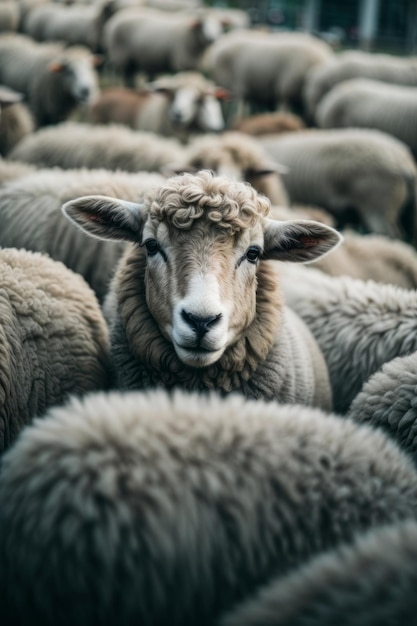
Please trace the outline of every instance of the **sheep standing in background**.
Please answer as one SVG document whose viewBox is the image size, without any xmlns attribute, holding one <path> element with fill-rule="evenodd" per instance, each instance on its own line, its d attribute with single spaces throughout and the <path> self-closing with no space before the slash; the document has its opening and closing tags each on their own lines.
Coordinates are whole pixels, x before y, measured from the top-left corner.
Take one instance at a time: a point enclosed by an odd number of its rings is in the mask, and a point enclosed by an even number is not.
<svg viewBox="0 0 417 626">
<path fill-rule="evenodd" d="M 72 270 L 82 275 L 95 292 L 99 301 L 103 300 L 116 265 L 126 246 L 124 242 L 105 242 L 88 236 L 80 230 L 72 227 L 61 211 L 61 206 L 65 202 L 83 195 L 99 193 L 121 198 L 128 201 L 140 201 L 145 193 L 164 182 L 164 177 L 156 173 L 145 172 L 133 174 L 103 170 L 79 170 L 61 171 L 56 168 L 49 170 L 40 170 L 5 186 L 0 192 L 0 246 L 21 248 L 46 253 L 54 259 L 62 262 Z M 28 226 L 22 229 L 22 223 Z"/>
<path fill-rule="evenodd" d="M 396 285 L 405 289 L 417 289 L 417 253 L 414 247 L 401 241 L 375 235 L 361 235 L 347 231 L 342 233 L 344 238 L 343 242 L 330 257 L 326 256 L 308 267 L 317 268 L 331 276 L 348 276 L 362 280 L 373 280 L 380 283 Z M 310 218 L 320 220 L 311 213 Z"/>
<path fill-rule="evenodd" d="M 20 178 L 35 171 L 36 167 L 25 163 L 13 162 L 0 158 L 0 187 L 3 187 L 5 184 L 18 178 Z M 0 124 L 1 127 L 1 121 Z"/>
<path fill-rule="evenodd" d="M 254 136 L 267 135 L 286 132 L 294 132 L 305 128 L 305 124 L 301 118 L 293 113 L 281 111 L 271 113 L 266 113 L 248 116 L 241 118 L 233 123 L 232 130 L 246 133 Z"/>
<path fill-rule="evenodd" d="M 1 277 L 0 308 L 0 452 L 8 447 L 22 429 L 32 418 L 43 414 L 48 407 L 61 403 L 72 393 L 80 394 L 108 387 L 110 366 L 107 329 L 94 294 L 81 277 L 68 270 L 64 265 L 39 254 L 17 249 L 1 249 L 0 254 L 0 273 Z"/>
<path fill-rule="evenodd" d="M 83 168 L 100 168 L 112 170 L 118 169 L 130 172 L 147 171 L 160 171 L 176 162 L 183 162 L 185 158 L 185 148 L 173 138 L 164 138 L 152 133 L 134 131 L 121 125 L 95 126 L 79 123 L 68 122 L 45 129 L 42 129 L 23 139 L 8 156 L 9 159 L 31 163 L 40 167 L 52 167 L 56 166 L 66 169 Z"/>
<path fill-rule="evenodd" d="M 28 104 L 34 116 L 38 126 L 57 123 L 67 118 L 72 111 L 82 102 L 86 102 L 98 92 L 97 76 L 93 67 L 95 59 L 85 47 L 66 47 L 60 43 L 38 43 L 23 35 L 3 35 L 0 39 L 0 82 L 26 95 Z"/>
<path fill-rule="evenodd" d="M 18 30 L 20 18 L 20 6 L 19 2 L 13 0 L 9 0 L 0 2 L 0 33 L 7 32 L 15 32 Z"/>
<path fill-rule="evenodd" d="M 123 88 L 110 88 L 105 90 L 90 104 L 89 117 L 94 124 L 124 124 L 133 129 L 153 132 L 165 136 L 174 136 L 183 141 L 187 140 L 191 134 L 206 132 L 218 132 L 224 129 L 224 121 L 220 101 L 227 96 L 227 92 L 206 79 L 199 72 L 180 72 L 173 75 L 165 76 L 149 84 L 146 90 L 139 91 Z"/>
<path fill-rule="evenodd" d="M 382 433 L 305 407 L 248 401 L 236 395 L 223 399 L 215 395 L 168 394 L 161 390 L 150 393 L 96 394 L 51 410 L 48 416 L 26 429 L 4 459 L 0 479 L 0 594 L 3 625 L 126 626 L 137 623 L 158 626 L 212 626 L 225 613 L 272 578 L 282 576 L 324 550 L 352 541 L 360 533 L 379 525 L 417 518 L 417 475 L 411 461 Z"/>
<path fill-rule="evenodd" d="M 408 146 L 415 156 L 417 155 L 417 85 L 410 87 L 395 85 L 364 79 L 353 79 L 342 82 L 336 86 L 321 99 L 316 111 L 316 122 L 320 128 L 339 128 L 350 127 L 378 129 L 395 137 Z"/>
<path fill-rule="evenodd" d="M 340 413 L 346 413 L 351 403 L 369 377 L 379 370 L 383 364 L 399 356 L 406 356 L 417 351 L 417 292 L 371 281 L 361 281 L 346 277 L 330 277 L 317 270 L 287 265 L 279 268 L 279 279 L 287 303 L 303 320 L 313 334 L 321 349 L 328 367 L 333 394 L 334 410 Z"/>
<path fill-rule="evenodd" d="M 266 195 L 274 205 L 288 205 L 289 201 L 280 173 L 287 171 L 272 160 L 257 140 L 243 133 L 230 131 L 219 135 L 204 135 L 192 139 L 188 145 L 182 161 L 172 162 L 172 169 L 178 173 L 185 171 L 197 171 L 201 169 L 208 169 L 221 176 L 225 176 L 233 180 L 241 180 L 249 182 L 258 192 Z"/>
<path fill-rule="evenodd" d="M 258 141 L 274 161 L 287 167 L 288 171 L 283 180 L 292 203 L 310 203 L 323 207 L 335 216 L 339 227 L 350 221 L 352 209 L 361 225 L 374 233 L 407 240 L 413 243 L 417 242 L 417 219 L 416 198 L 417 170 L 413 156 L 405 144 L 380 131 L 364 129 L 339 129 L 335 130 L 308 130 L 285 134 L 259 137 Z"/>
<path fill-rule="evenodd" d="M 127 240 L 141 245 L 130 246 L 121 260 L 109 291 L 111 306 L 106 308 L 106 316 L 111 322 L 112 351 L 120 389 L 138 389 L 159 385 L 169 388 L 179 386 L 191 390 L 216 389 L 224 393 L 238 391 L 248 397 L 310 404 L 329 409 L 331 405 L 327 373 L 322 356 L 310 333 L 295 314 L 281 306 L 276 274 L 268 259 L 304 262 L 314 259 L 331 250 L 340 240 L 339 234 L 329 227 L 309 220 L 279 222 L 267 219 L 270 202 L 248 185 L 202 171 L 195 175 L 185 174 L 172 178 L 153 192 L 148 193 L 142 206 L 100 196 L 88 196 L 66 203 L 63 208 L 67 216 L 88 233 L 100 238 Z"/>
<path fill-rule="evenodd" d="M 26 105 L 21 103 L 22 95 L 6 87 L 0 86 L 0 155 L 4 156 L 8 154 L 15 145 L 26 135 L 34 131 L 34 122 L 31 114 Z"/>
<path fill-rule="evenodd" d="M 131 8 L 118 11 L 106 24 L 104 35 L 104 43 L 110 62 L 114 69 L 122 74 L 125 85 L 134 86 L 134 77 L 137 72 L 143 72 L 149 77 L 162 73 L 171 73 L 197 69 L 200 58 L 206 47 L 223 34 L 222 20 L 214 14 L 202 11 L 193 14 L 173 13 L 141 8 Z"/>
<path fill-rule="evenodd" d="M 411 520 L 405 522 L 383 526 L 359 535 L 352 545 L 340 547 L 314 558 L 302 568 L 286 577 L 266 586 L 257 596 L 240 607 L 221 622 L 221 626 L 334 626 L 339 623 L 345 626 L 411 626 L 415 624 L 417 609 L 416 590 L 417 578 L 417 523 Z"/>
<path fill-rule="evenodd" d="M 311 69 L 306 78 L 304 90 L 304 102 L 309 116 L 314 119 L 316 108 L 322 97 L 336 85 L 343 81 L 354 78 L 366 78 L 400 85 L 417 86 L 417 57 L 403 57 L 387 54 L 379 54 L 353 50 L 349 50 L 337 54 L 325 64 Z"/>
<path fill-rule="evenodd" d="M 94 52 L 101 52 L 102 34 L 104 25 L 116 10 L 116 0 L 100 0 L 95 3 L 86 5 L 78 4 L 68 5 L 52 3 L 42 4 L 32 10 L 25 21 L 24 32 L 31 37 L 39 41 L 63 41 L 71 45 L 80 45 L 85 46 Z"/>
<path fill-rule="evenodd" d="M 398 357 L 384 364 L 381 369 L 366 381 L 362 389 L 352 402 L 347 415 L 356 422 L 366 423 L 383 430 L 393 438 L 404 450 L 413 455 L 416 462 L 417 439 L 417 352 L 410 355 Z"/>
<path fill-rule="evenodd" d="M 305 76 L 311 67 L 325 63 L 334 53 L 326 43 L 306 33 L 272 33 L 249 30 L 240 30 L 227 33 L 209 47 L 203 57 L 200 68 L 218 84 L 228 89 L 234 97 L 245 103 L 256 103 L 274 110 L 278 108 L 289 108 L 300 105 Z"/>
</svg>

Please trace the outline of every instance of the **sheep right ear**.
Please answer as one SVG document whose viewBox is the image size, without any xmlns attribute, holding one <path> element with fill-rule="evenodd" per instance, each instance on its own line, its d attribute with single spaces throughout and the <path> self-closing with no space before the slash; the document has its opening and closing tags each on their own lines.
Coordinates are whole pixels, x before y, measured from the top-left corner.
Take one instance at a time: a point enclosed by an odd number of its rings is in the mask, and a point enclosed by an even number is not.
<svg viewBox="0 0 417 626">
<path fill-rule="evenodd" d="M 121 240 L 137 242 L 141 241 L 143 226 L 147 215 L 144 205 L 104 196 L 85 196 L 66 202 L 62 207 L 63 212 L 69 220 L 88 234 L 100 239 Z"/>
</svg>

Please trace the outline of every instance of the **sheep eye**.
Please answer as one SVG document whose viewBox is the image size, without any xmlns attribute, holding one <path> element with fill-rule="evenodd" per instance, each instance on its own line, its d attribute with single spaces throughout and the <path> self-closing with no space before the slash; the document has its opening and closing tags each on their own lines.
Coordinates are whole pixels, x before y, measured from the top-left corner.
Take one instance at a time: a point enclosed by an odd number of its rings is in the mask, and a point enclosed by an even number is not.
<svg viewBox="0 0 417 626">
<path fill-rule="evenodd" d="M 158 243 L 155 239 L 148 239 L 144 244 L 146 248 L 147 253 L 149 256 L 153 256 L 160 252 L 160 247 Z"/>
<path fill-rule="evenodd" d="M 252 246 L 247 250 L 246 255 L 246 259 L 251 263 L 256 263 L 258 260 L 260 256 L 261 251 L 259 247 L 257 246 Z"/>
</svg>

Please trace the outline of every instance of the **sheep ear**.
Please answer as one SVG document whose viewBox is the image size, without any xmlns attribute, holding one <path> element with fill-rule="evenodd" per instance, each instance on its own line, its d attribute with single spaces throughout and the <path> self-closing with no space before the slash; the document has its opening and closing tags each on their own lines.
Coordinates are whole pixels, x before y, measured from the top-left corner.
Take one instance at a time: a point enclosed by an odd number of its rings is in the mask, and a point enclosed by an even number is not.
<svg viewBox="0 0 417 626">
<path fill-rule="evenodd" d="M 221 87 L 215 87 L 215 88 L 212 95 L 216 98 L 216 99 L 225 101 L 231 99 L 231 92 Z"/>
<path fill-rule="evenodd" d="M 63 71 L 64 67 L 64 64 L 60 62 L 50 62 L 47 67 L 49 71 L 55 73 Z"/>
<path fill-rule="evenodd" d="M 263 258 L 304 263 L 311 262 L 321 257 L 329 252 L 342 242 L 343 238 L 336 230 L 321 223 L 310 220 L 275 221 L 265 218 Z"/>
<path fill-rule="evenodd" d="M 98 196 L 85 196 L 66 202 L 61 209 L 68 219 L 88 234 L 101 239 L 120 240 L 140 242 L 144 223 L 146 218 L 146 212 L 143 205 L 109 197 L 96 195 Z"/>
</svg>

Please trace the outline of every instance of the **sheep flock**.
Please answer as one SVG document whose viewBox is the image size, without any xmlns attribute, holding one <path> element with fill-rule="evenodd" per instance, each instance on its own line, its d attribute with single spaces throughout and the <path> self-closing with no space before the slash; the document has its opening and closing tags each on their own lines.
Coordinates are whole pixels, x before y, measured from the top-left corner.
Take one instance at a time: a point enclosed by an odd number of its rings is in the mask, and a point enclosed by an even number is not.
<svg viewBox="0 0 417 626">
<path fill-rule="evenodd" d="M 417 569 L 417 57 L 359 50 L 343 50 L 311 33 L 255 25 L 248 10 L 200 0 L 0 0 L 0 626 L 415 626 Z"/>
</svg>

